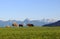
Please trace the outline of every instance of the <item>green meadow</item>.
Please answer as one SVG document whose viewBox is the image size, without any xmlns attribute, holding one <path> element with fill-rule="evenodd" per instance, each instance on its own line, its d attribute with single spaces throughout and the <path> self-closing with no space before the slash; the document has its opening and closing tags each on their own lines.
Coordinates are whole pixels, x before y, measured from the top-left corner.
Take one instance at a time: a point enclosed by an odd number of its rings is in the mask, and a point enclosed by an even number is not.
<svg viewBox="0 0 60 39">
<path fill-rule="evenodd" d="M 0 28 L 0 39 L 60 39 L 60 27 L 21 27 L 19 28 Z"/>
</svg>

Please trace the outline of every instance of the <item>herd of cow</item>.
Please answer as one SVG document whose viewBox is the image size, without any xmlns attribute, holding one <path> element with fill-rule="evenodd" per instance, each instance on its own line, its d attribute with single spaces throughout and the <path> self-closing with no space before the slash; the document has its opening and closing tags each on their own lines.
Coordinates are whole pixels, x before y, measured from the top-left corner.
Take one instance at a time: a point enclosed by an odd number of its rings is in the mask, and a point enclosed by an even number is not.
<svg viewBox="0 0 60 39">
<path fill-rule="evenodd" d="M 15 25 L 17 24 L 12 24 L 12 26 L 17 27 L 23 27 L 23 24 Z M 35 25 L 31 24 L 27 24 L 26 26 L 33 27 Z"/>
<path fill-rule="evenodd" d="M 21 24 L 13 23 L 12 26 L 17 27 L 23 27 L 25 25 Z M 26 26 L 33 27 L 35 25 L 31 24 L 27 24 Z"/>
</svg>

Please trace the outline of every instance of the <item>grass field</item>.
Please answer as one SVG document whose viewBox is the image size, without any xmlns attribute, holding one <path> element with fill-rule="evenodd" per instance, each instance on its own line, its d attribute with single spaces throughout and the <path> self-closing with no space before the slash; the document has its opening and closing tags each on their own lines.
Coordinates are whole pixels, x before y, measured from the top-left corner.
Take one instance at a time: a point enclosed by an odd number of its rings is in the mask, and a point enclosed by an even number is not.
<svg viewBox="0 0 60 39">
<path fill-rule="evenodd" d="M 60 27 L 24 27 L 22 28 L 0 28 L 0 39 L 60 39 Z"/>
</svg>

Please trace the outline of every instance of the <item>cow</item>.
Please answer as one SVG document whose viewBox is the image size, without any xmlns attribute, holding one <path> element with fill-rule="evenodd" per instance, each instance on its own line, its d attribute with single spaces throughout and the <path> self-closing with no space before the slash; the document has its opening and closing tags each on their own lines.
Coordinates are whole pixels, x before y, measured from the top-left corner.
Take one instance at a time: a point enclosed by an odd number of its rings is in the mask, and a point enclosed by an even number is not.
<svg viewBox="0 0 60 39">
<path fill-rule="evenodd" d="M 19 27 L 23 27 L 23 24 L 19 24 Z"/>
<path fill-rule="evenodd" d="M 17 27 L 18 27 L 18 24 L 14 22 L 12 25 L 12 26 Z"/>
<path fill-rule="evenodd" d="M 10 26 L 6 26 L 6 28 L 10 28 Z"/>
<path fill-rule="evenodd" d="M 31 27 L 35 26 L 32 24 L 27 24 L 27 26 Z"/>
</svg>

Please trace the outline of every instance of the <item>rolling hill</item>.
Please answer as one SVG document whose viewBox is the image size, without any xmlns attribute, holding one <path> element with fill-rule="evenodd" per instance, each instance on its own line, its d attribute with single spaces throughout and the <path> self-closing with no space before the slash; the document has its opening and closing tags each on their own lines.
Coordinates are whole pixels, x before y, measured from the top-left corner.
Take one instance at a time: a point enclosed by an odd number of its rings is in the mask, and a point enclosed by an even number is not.
<svg viewBox="0 0 60 39">
<path fill-rule="evenodd" d="M 44 25 L 42 26 L 47 26 L 51 27 L 56 26 L 60 26 L 60 19 L 59 21 L 52 23 Z"/>
</svg>

